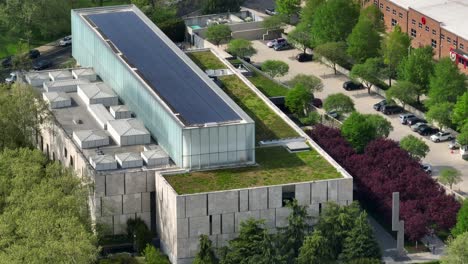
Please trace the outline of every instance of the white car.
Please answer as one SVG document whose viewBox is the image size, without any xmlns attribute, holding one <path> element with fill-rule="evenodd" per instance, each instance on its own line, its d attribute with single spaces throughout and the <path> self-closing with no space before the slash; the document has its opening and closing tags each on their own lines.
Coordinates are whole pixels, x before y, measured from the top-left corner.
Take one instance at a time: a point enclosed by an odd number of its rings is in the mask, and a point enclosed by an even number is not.
<svg viewBox="0 0 468 264">
<path fill-rule="evenodd" d="M 279 39 L 274 39 L 266 43 L 267 47 L 272 48 L 276 45 L 285 43 L 287 42 L 286 39 L 282 38 L 277 38 Z"/>
<path fill-rule="evenodd" d="M 451 140 L 454 138 L 449 132 L 438 132 L 430 137 L 430 138 L 433 142 L 437 142 Z"/>
<path fill-rule="evenodd" d="M 17 76 L 16 72 L 12 72 L 11 74 L 10 72 L 9 78 L 8 76 L 5 80 L 5 82 L 8 84 L 14 84 L 12 83 L 16 82 L 17 78 Z"/>
<path fill-rule="evenodd" d="M 399 116 L 400 120 L 401 125 L 402 124 L 406 124 L 409 117 L 410 118 L 415 117 L 415 115 L 410 113 L 406 114 L 403 114 Z"/>
<path fill-rule="evenodd" d="M 60 40 L 59 45 L 60 46 L 64 47 L 65 46 L 71 45 L 72 43 L 72 38 L 71 36 L 67 36 Z"/>
</svg>

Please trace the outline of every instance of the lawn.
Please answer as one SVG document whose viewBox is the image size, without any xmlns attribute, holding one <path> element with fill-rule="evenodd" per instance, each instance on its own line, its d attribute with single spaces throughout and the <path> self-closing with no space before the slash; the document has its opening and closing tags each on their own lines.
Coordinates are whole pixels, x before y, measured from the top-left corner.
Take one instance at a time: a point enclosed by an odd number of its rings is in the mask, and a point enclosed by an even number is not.
<svg viewBox="0 0 468 264">
<path fill-rule="evenodd" d="M 256 160 L 259 166 L 248 167 L 244 168 L 204 171 L 177 175 L 165 176 L 166 180 L 171 184 L 178 194 L 188 194 L 204 192 L 273 185 L 302 182 L 338 178 L 342 178 L 336 169 L 314 150 L 296 153 L 290 153 L 283 147 L 256 148 Z"/>
<path fill-rule="evenodd" d="M 253 70 L 254 74 L 253 76 L 248 78 L 260 91 L 268 97 L 285 96 L 286 96 L 289 90 L 289 89 L 282 85 L 277 83 L 258 73 L 254 71 Z"/>
<path fill-rule="evenodd" d="M 222 82 L 224 91 L 255 121 L 256 138 L 256 142 L 264 140 L 269 140 L 293 137 L 298 137 L 298 134 L 279 116 L 263 101 L 242 81 L 235 75 L 221 77 L 218 79 Z M 197 52 L 195 53 L 189 53 L 189 55 L 194 61 L 198 65 L 203 69 L 212 68 L 214 64 L 216 68 L 220 68 L 220 64 L 224 65 L 210 52 Z"/>
</svg>

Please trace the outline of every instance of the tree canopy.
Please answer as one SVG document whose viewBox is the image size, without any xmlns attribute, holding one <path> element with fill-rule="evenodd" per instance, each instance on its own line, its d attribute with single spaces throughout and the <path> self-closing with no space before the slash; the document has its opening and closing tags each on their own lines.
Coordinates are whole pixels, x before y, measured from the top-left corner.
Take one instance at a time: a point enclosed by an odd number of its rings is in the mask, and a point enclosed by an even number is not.
<svg viewBox="0 0 468 264">
<path fill-rule="evenodd" d="M 206 35 L 207 40 L 212 41 L 215 45 L 219 46 L 219 44 L 223 41 L 229 40 L 231 37 L 231 30 L 228 25 L 222 24 L 213 24 L 215 25 L 211 25 L 207 28 Z"/>
<path fill-rule="evenodd" d="M 443 103 L 439 103 L 435 105 L 431 106 L 431 107 L 426 114 L 426 118 L 431 122 L 436 122 L 440 128 L 444 128 L 449 127 L 452 125 L 452 116 L 453 104 L 449 102 L 445 102 Z"/>
<path fill-rule="evenodd" d="M 396 77 L 398 67 L 402 60 L 408 56 L 408 51 L 410 47 L 411 41 L 410 37 L 406 33 L 402 32 L 400 26 L 396 25 L 391 32 L 386 35 L 382 42 L 382 46 L 381 50 L 384 58 L 384 62 L 387 66 L 387 72 L 391 87 L 391 79 L 397 78 Z"/>
<path fill-rule="evenodd" d="M 278 13 L 286 15 L 290 17 L 291 16 L 298 13 L 300 9 L 301 0 L 277 0 L 275 1 L 276 5 L 276 9 L 275 9 Z"/>
<path fill-rule="evenodd" d="M 462 178 L 461 179 L 461 174 L 457 169 L 451 168 L 445 168 L 440 171 L 439 181 L 444 184 L 449 185 L 450 189 L 452 189 L 453 184 L 457 184 L 457 183 L 461 182 Z"/>
<path fill-rule="evenodd" d="M 419 88 L 418 85 L 412 83 L 408 81 L 399 81 L 399 82 L 395 84 L 386 91 L 386 95 L 388 100 L 398 99 L 403 105 L 408 104 L 412 104 L 416 102 L 417 100 L 417 96 L 418 96 L 417 92 Z"/>
<path fill-rule="evenodd" d="M 337 111 L 340 115 L 344 113 L 350 113 L 355 110 L 354 105 L 354 103 L 350 97 L 342 93 L 335 93 L 337 94 L 332 94 L 327 97 L 324 102 L 324 109 L 329 112 L 333 110 Z"/>
<path fill-rule="evenodd" d="M 197 253 L 193 262 L 195 264 L 214 264 L 218 263 L 218 259 L 216 257 L 214 250 L 212 246 L 212 242 L 211 241 L 207 235 L 201 235 L 199 241 L 200 244 L 198 253 Z"/>
<path fill-rule="evenodd" d="M 313 75 L 299 74 L 297 74 L 287 83 L 291 86 L 301 85 L 305 87 L 309 90 L 310 93 L 319 92 L 323 90 L 323 84 L 321 80 L 317 77 Z"/>
<path fill-rule="evenodd" d="M 423 140 L 416 137 L 412 135 L 408 135 L 406 136 L 400 140 L 400 147 L 405 150 L 409 152 L 413 157 L 419 160 L 425 157 L 429 151 L 429 147 Z"/>
<path fill-rule="evenodd" d="M 310 26 L 306 25 L 306 24 L 301 22 L 290 32 L 289 33 L 287 37 L 289 42 L 293 44 L 298 48 L 302 50 L 305 55 L 307 48 L 312 48 L 311 35 L 311 31 Z"/>
<path fill-rule="evenodd" d="M 463 126 L 464 126 L 468 124 L 468 92 L 465 92 L 462 96 L 458 97 L 458 99 L 453 109 L 452 118 L 452 122 L 457 125 L 458 129 L 462 130 Z"/>
<path fill-rule="evenodd" d="M 381 44 L 381 37 L 379 32 L 375 28 L 374 21 L 370 20 L 367 16 L 360 16 L 359 20 L 348 37 L 347 40 L 348 45 L 347 52 L 354 61 L 356 63 L 364 63 L 367 59 L 376 57 L 379 55 L 379 51 Z"/>
<path fill-rule="evenodd" d="M 341 131 L 343 135 L 351 145 L 355 148 L 357 152 L 362 152 L 366 146 L 369 142 L 376 138 L 376 133 L 372 124 L 367 120 L 366 116 L 357 112 L 353 112 L 343 123 L 341 127 Z"/>
<path fill-rule="evenodd" d="M 306 0 L 304 6 L 301 10 L 300 14 L 301 22 L 302 23 L 310 28 L 311 28 L 313 21 L 314 15 L 319 6 L 325 2 L 327 1 L 325 0 Z"/>
<path fill-rule="evenodd" d="M 449 241 L 449 242 L 446 255 L 442 257 L 441 262 L 443 264 L 461 264 L 465 263 L 468 258 L 468 250 L 466 250 L 468 247 L 468 232 L 465 232 L 454 239 Z"/>
<path fill-rule="evenodd" d="M 203 0 L 202 3 L 202 10 L 203 14 L 212 14 L 230 12 L 237 12 L 240 10 L 240 6 L 244 3 L 244 0 Z"/>
<path fill-rule="evenodd" d="M 289 90 L 285 99 L 285 104 L 288 109 L 292 112 L 299 116 L 305 116 L 307 113 L 307 108 L 309 103 L 313 97 L 309 90 L 303 85 L 302 84 L 298 84 L 294 86 L 294 88 Z"/>
<path fill-rule="evenodd" d="M 458 212 L 457 217 L 457 222 L 453 229 L 451 230 L 451 234 L 455 237 L 456 237 L 466 232 L 468 232 L 468 200 L 465 199 L 462 203 L 462 206 Z"/>
<path fill-rule="evenodd" d="M 244 39 L 234 39 L 229 42 L 227 49 L 228 52 L 233 55 L 236 56 L 243 58 L 244 57 L 249 57 L 255 54 L 256 52 L 252 45 L 252 42 L 248 40 Z"/>
<path fill-rule="evenodd" d="M 352 69 L 350 73 L 350 77 L 356 80 L 362 81 L 363 85 L 367 88 L 368 94 L 370 94 L 370 90 L 375 83 L 377 83 L 382 75 L 381 69 L 382 61 L 380 58 L 368 58 L 364 63 L 360 64 L 355 64 Z"/>
<path fill-rule="evenodd" d="M 314 50 L 315 54 L 319 56 L 320 57 L 325 58 L 330 64 L 330 65 L 333 69 L 335 74 L 337 74 L 337 65 L 339 65 L 347 63 L 349 59 L 347 54 L 346 53 L 346 43 L 344 42 L 328 42 L 317 46 Z"/>
<path fill-rule="evenodd" d="M 289 65 L 286 63 L 282 61 L 278 60 L 267 60 L 262 64 L 261 69 L 272 78 L 283 76 L 287 74 L 289 70 Z"/>
<path fill-rule="evenodd" d="M 464 94 L 468 89 L 466 76 L 460 72 L 457 65 L 452 62 L 450 58 L 442 58 L 435 64 L 434 68 L 434 72 L 432 76 L 430 76 L 429 89 L 428 95 L 429 99 L 425 102 L 429 107 L 436 104 L 444 102 L 456 103 L 458 97 Z"/>
</svg>

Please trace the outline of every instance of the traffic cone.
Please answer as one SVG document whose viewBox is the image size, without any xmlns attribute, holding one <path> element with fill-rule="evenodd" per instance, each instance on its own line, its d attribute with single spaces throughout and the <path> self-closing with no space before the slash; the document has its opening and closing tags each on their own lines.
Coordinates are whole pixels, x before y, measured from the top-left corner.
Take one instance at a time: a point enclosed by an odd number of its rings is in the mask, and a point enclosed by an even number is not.
<svg viewBox="0 0 468 264">
<path fill-rule="evenodd" d="M 451 154 L 454 154 L 454 152 L 452 148 L 451 150 Z"/>
</svg>

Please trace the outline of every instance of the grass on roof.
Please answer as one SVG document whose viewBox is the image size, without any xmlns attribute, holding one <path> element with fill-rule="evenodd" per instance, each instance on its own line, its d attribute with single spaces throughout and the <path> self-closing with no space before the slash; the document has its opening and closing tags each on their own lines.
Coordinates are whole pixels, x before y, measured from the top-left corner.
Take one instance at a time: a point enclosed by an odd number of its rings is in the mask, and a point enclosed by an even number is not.
<svg viewBox="0 0 468 264">
<path fill-rule="evenodd" d="M 285 96 L 286 96 L 289 90 L 289 89 L 284 86 L 279 84 L 260 74 L 252 70 L 254 74 L 252 77 L 248 77 L 249 80 L 264 94 L 268 97 Z"/>
<path fill-rule="evenodd" d="M 299 136 L 296 131 L 292 128 L 263 101 L 241 80 L 235 75 L 221 76 L 219 79 L 224 85 L 223 90 L 249 115 L 255 122 L 256 138 L 256 142 L 263 140 L 270 140 L 293 137 L 297 137 Z M 211 68 L 217 63 L 222 63 L 210 52 L 196 52 L 187 54 L 192 58 L 193 61 L 203 69 Z"/>
<path fill-rule="evenodd" d="M 213 54 L 209 51 L 204 51 L 200 52 L 191 52 L 186 54 L 204 71 L 207 69 L 224 69 L 228 67 L 222 62 Z"/>
<path fill-rule="evenodd" d="M 165 176 L 166 180 L 168 181 L 178 194 L 188 194 L 204 192 L 225 190 L 254 187 L 284 184 L 328 179 L 337 178 L 341 178 L 341 176 L 335 168 L 319 154 L 314 150 L 296 153 L 290 153 L 283 147 L 256 148 L 256 159 L 259 166 L 248 167 L 235 169 L 230 169 L 203 171 L 170 176 L 170 175 Z"/>
</svg>

